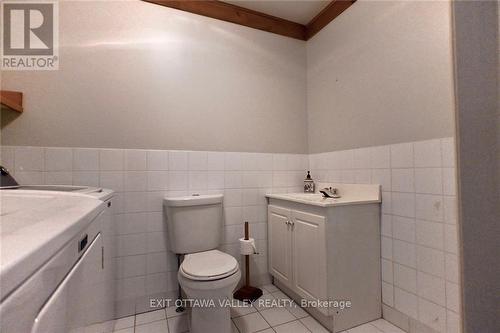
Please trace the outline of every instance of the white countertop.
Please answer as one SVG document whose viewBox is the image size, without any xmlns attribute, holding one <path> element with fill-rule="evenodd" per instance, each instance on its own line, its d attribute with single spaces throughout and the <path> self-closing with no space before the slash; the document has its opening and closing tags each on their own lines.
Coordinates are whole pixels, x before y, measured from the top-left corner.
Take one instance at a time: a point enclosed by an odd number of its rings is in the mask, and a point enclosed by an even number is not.
<svg viewBox="0 0 500 333">
<path fill-rule="evenodd" d="M 0 299 L 2 299 L 33 273 L 56 253 L 80 231 L 88 225 L 104 208 L 104 203 L 96 198 L 85 194 L 44 191 L 22 190 L 0 190 Z"/>
<path fill-rule="evenodd" d="M 341 196 L 342 197 L 337 199 L 329 198 L 324 198 L 321 193 L 293 193 L 271 194 L 266 195 L 267 198 L 283 200 L 304 204 L 322 207 L 330 207 L 361 204 L 381 203 L 380 185 L 374 184 L 320 184 L 317 185 L 317 190 L 327 187 L 334 187 L 338 189 Z"/>
</svg>

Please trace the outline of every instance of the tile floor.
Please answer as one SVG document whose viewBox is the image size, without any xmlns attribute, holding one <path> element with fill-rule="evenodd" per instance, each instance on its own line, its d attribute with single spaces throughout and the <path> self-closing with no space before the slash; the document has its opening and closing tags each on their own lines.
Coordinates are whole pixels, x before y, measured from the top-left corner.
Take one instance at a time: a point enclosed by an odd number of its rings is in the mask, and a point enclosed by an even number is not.
<svg viewBox="0 0 500 333">
<path fill-rule="evenodd" d="M 261 299 L 269 301 L 266 306 L 252 305 L 231 308 L 232 328 L 232 333 L 327 333 L 328 331 L 306 312 L 295 304 L 284 307 L 277 307 L 277 300 L 290 299 L 272 284 L 263 287 L 264 294 Z M 174 307 L 158 310 L 119 319 L 114 322 L 114 333 L 181 333 L 188 332 L 187 314 L 176 313 Z M 401 330 L 383 319 L 379 319 L 374 321 L 348 330 L 341 333 L 405 333 Z"/>
</svg>

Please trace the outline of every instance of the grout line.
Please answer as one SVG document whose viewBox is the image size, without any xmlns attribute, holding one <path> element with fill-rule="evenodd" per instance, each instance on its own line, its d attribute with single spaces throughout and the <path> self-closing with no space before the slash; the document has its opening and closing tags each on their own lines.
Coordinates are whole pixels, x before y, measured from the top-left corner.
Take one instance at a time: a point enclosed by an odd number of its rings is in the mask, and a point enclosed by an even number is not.
<svg viewBox="0 0 500 333">
<path fill-rule="evenodd" d="M 286 310 L 287 312 L 291 314 L 294 319 L 280 324 L 275 326 L 271 326 L 269 322 L 265 319 L 265 318 L 261 313 L 261 316 L 269 325 L 273 330 L 274 332 L 274 327 L 280 326 L 282 325 L 296 321 L 299 321 L 310 333 L 311 331 L 299 320 L 302 318 L 298 318 L 289 311 L 286 307 L 282 307 L 282 309 Z M 280 289 L 278 289 L 272 293 L 268 293 L 272 296 L 273 296 L 275 300 L 277 298 L 272 294 L 280 292 L 284 294 Z M 261 310 L 263 311 L 258 311 L 259 313 L 267 310 L 274 309 L 274 307 L 270 307 L 272 308 Z M 288 297 L 286 294 L 284 295 Z M 290 300 L 292 299 L 290 298 L 289 298 Z"/>
<path fill-rule="evenodd" d="M 387 333 L 386 332 L 380 329 L 374 325 L 370 322 L 368 324 L 373 327 L 379 332 L 383 333 Z"/>
<path fill-rule="evenodd" d="M 232 325 L 236 328 L 237 332 L 241 333 L 241 332 L 238 327 L 234 321 L 234 318 L 230 318 Z"/>
</svg>

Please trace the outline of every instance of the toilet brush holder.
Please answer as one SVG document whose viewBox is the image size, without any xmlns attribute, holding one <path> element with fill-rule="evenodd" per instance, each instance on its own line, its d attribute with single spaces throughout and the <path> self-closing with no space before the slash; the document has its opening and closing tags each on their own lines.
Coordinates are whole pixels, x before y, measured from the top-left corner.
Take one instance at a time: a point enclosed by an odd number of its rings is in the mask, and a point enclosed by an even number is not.
<svg viewBox="0 0 500 333">
<path fill-rule="evenodd" d="M 233 295 L 234 299 L 247 302 L 252 302 L 259 298 L 263 293 L 261 289 L 254 287 L 250 285 L 249 255 L 250 254 L 245 254 L 245 285 L 236 291 Z M 248 222 L 245 222 L 245 236 L 244 240 L 250 240 L 249 235 L 249 229 Z"/>
</svg>

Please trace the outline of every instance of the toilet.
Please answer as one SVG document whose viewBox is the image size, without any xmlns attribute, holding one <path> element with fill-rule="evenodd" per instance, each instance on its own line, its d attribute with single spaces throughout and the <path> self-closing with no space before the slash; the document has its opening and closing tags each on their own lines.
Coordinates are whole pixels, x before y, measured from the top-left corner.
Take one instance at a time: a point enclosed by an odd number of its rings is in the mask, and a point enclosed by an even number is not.
<svg viewBox="0 0 500 333">
<path fill-rule="evenodd" d="M 222 195 L 194 195 L 192 196 L 169 198 L 164 198 L 164 206 L 166 213 L 166 223 L 170 249 L 173 253 L 184 255 L 184 259 L 179 267 L 178 276 L 179 283 L 191 304 L 190 333 L 231 333 L 230 307 L 227 302 L 232 299 L 232 294 L 240 280 L 241 274 L 237 260 L 232 256 L 217 250 L 221 243 L 223 232 Z"/>
</svg>

